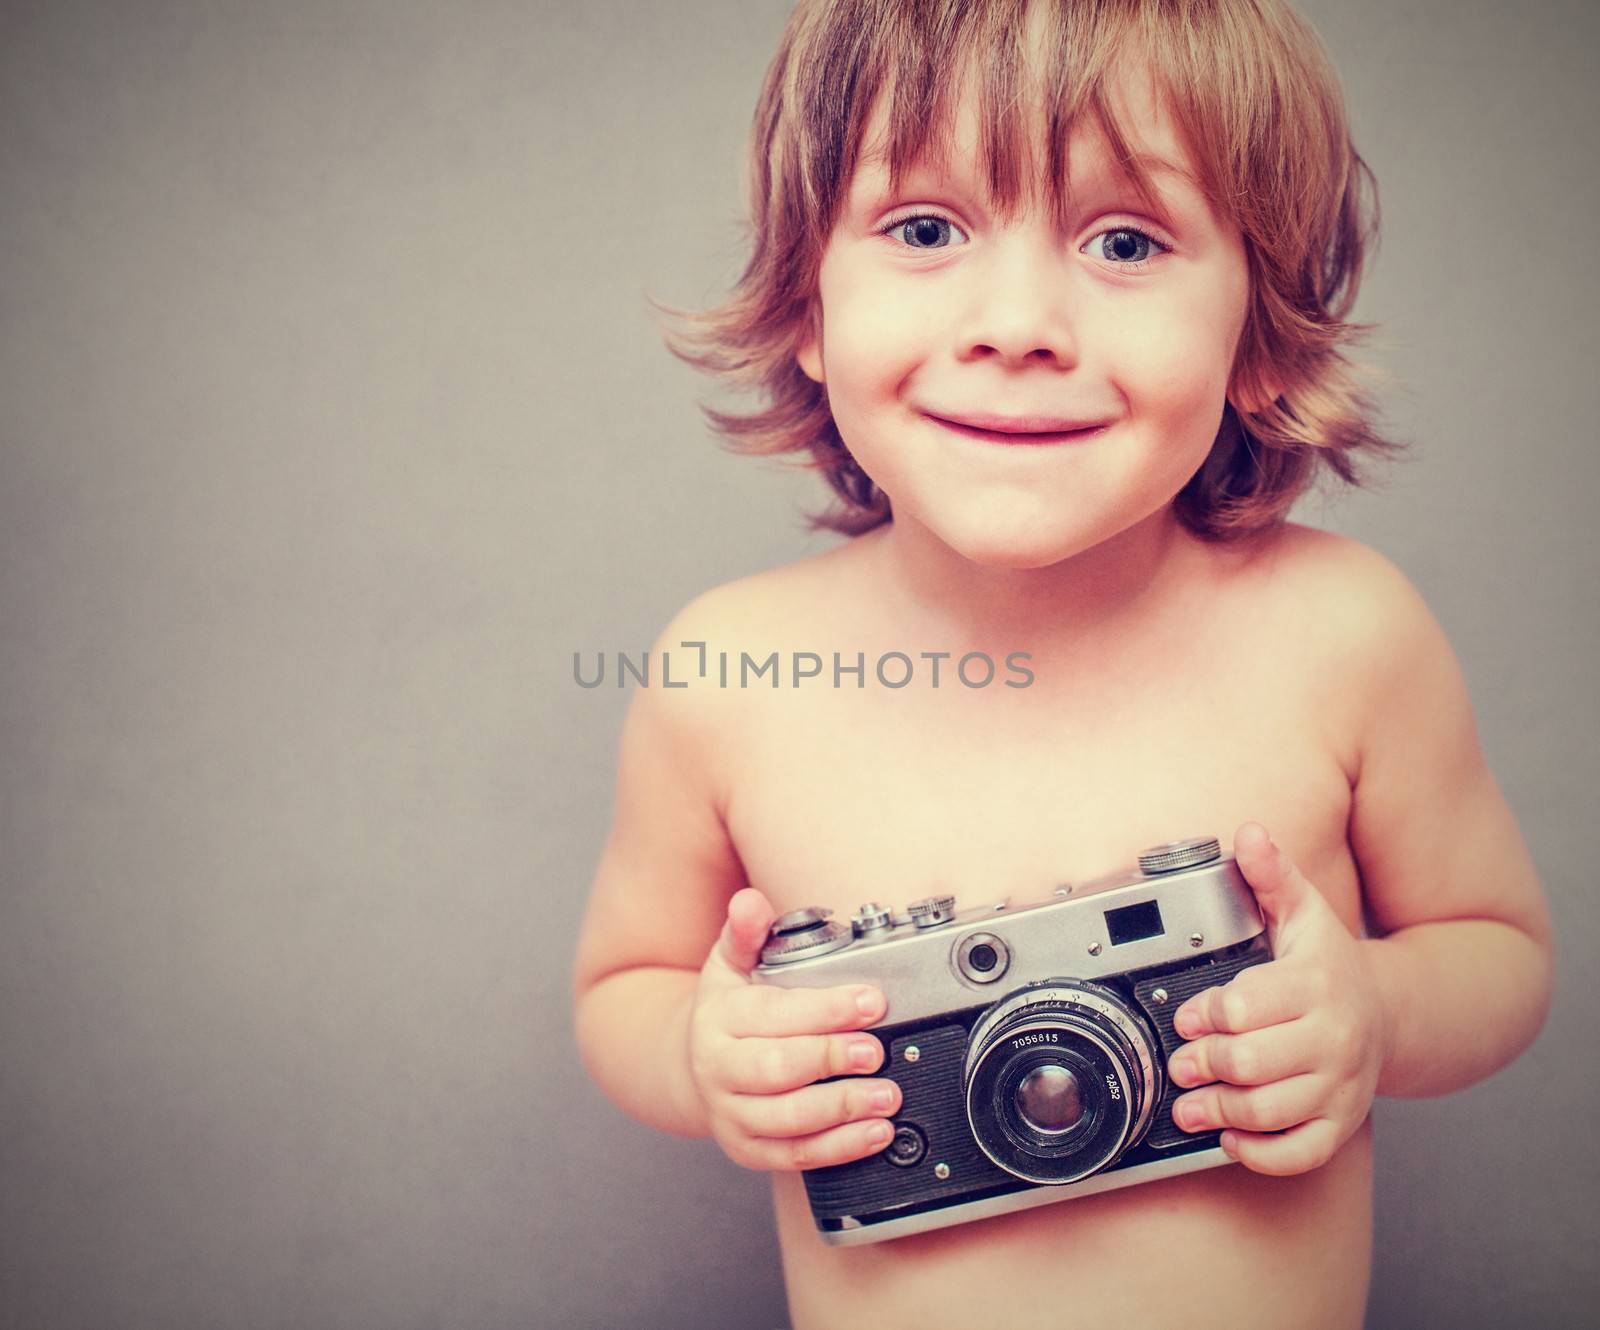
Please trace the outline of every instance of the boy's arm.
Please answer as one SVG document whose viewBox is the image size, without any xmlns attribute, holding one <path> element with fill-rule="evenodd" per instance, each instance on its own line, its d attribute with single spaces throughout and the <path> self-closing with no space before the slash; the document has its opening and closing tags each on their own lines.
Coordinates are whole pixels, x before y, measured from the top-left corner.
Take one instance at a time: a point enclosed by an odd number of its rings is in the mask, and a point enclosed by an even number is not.
<svg viewBox="0 0 1600 1330">
<path fill-rule="evenodd" d="M 1339 652 L 1329 691 L 1352 772 L 1348 834 L 1362 879 L 1365 911 L 1376 936 L 1358 939 L 1260 824 L 1247 822 L 1234 834 L 1235 856 L 1266 921 L 1275 959 L 1189 998 L 1173 1016 L 1185 1044 L 1168 1062 L 1175 1084 L 1191 1090 L 1174 1101 L 1173 1119 L 1188 1132 L 1222 1129 L 1221 1148 L 1255 1171 L 1281 1176 L 1324 1164 L 1365 1121 L 1374 1093 L 1417 1096 L 1448 1093 L 1482 1079 L 1508 1063 L 1534 1038 L 1548 1011 L 1551 986 L 1551 933 L 1539 883 L 1515 824 L 1483 761 L 1463 680 L 1444 636 L 1416 593 L 1386 560 L 1354 543 L 1320 533 L 1293 591 L 1296 605 L 1317 607 L 1316 621 L 1306 626 Z"/>
<path fill-rule="evenodd" d="M 672 672 L 690 686 L 667 689 L 662 678 L 636 692 L 624 727 L 614 820 L 579 940 L 576 974 L 576 1026 L 580 1050 L 590 1074 L 620 1108 L 649 1125 L 682 1135 L 711 1136 L 732 1162 L 767 1172 L 842 1164 L 882 1150 L 894 1134 L 888 1122 L 901 1103 L 897 1084 L 870 1076 L 882 1065 L 883 1045 L 864 1031 L 883 1017 L 884 996 L 869 985 L 790 989 L 752 983 L 750 976 L 774 915 L 760 890 L 747 890 L 742 866 L 726 829 L 719 744 L 737 723 L 738 696 L 696 681 L 694 666 Z M 660 650 L 681 651 L 680 641 L 727 641 L 736 634 L 714 630 L 746 621 L 740 594 L 721 587 L 694 602 L 669 625 L 653 650 L 659 671 Z"/>
<path fill-rule="evenodd" d="M 1361 942 L 1378 993 L 1386 1032 L 1377 1093 L 1400 1096 L 1440 1095 L 1471 1085 L 1504 1067 L 1534 1040 L 1548 1013 L 1552 986 L 1552 936 L 1541 886 L 1519 829 L 1483 758 L 1464 680 L 1448 641 L 1421 598 L 1400 573 L 1373 551 L 1348 547 L 1379 633 L 1368 637 L 1374 652 L 1349 834 L 1363 880 L 1365 904 L 1374 936 Z"/>
<path fill-rule="evenodd" d="M 716 640 L 706 629 L 704 597 L 681 612 L 652 649 L 652 684 L 634 690 L 622 735 L 613 826 L 596 875 L 576 954 L 576 1034 L 584 1063 L 600 1087 L 627 1113 L 657 1128 L 682 1135 L 706 1136 L 709 1129 L 706 1109 L 690 1077 L 687 1028 L 701 968 L 719 933 L 729 899 L 746 883 L 743 870 L 720 816 L 711 759 L 717 694 L 707 687 L 665 688 L 660 677 L 662 648 L 684 655 L 680 639 Z M 674 659 L 674 679 L 691 677 Z"/>
</svg>

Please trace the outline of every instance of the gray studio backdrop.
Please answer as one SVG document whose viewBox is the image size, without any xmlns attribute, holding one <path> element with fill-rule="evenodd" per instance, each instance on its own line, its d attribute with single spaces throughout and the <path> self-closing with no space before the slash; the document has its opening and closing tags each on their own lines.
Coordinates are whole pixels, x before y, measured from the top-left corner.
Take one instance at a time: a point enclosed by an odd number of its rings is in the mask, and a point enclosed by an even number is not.
<svg viewBox="0 0 1600 1330">
<path fill-rule="evenodd" d="M 785 1315 L 764 1184 L 703 1143 L 660 1137 L 617 1113 L 582 1075 L 569 1029 L 569 951 L 609 816 L 616 744 L 627 694 L 572 685 L 573 650 L 642 650 L 674 610 L 706 586 L 827 547 L 802 533 L 803 477 L 718 452 L 694 406 L 703 385 L 657 344 L 643 296 L 704 305 L 737 275 L 743 136 L 786 0 L 695 0 L 691 3 L 367 0 L 38 0 L 0 5 L 0 1313 L 5 1327 L 730 1327 L 776 1327 Z M 1358 136 L 1383 186 L 1385 242 L 1357 314 L 1386 328 L 1373 357 L 1399 378 L 1390 417 L 1417 452 L 1383 490 L 1302 506 L 1300 517 L 1365 539 L 1400 564 L 1425 593 L 1463 659 L 1490 759 L 1543 870 L 1560 928 L 1558 1007 L 1539 1044 L 1502 1076 L 1444 1101 L 1381 1102 L 1374 1328 L 1590 1325 L 1596 1292 L 1595 854 L 1596 416 L 1598 13 L 1581 0 L 1321 0 L 1310 6 L 1346 77 Z"/>
</svg>

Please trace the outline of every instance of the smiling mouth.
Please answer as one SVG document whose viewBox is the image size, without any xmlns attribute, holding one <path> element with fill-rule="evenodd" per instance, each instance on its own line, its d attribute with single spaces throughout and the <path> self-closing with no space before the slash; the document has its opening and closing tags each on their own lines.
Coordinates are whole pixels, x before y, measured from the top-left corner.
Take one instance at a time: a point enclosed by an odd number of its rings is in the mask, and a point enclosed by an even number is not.
<svg viewBox="0 0 1600 1330">
<path fill-rule="evenodd" d="M 950 432 L 975 440 L 1005 446 L 1042 446 L 1083 442 L 1098 436 L 1108 428 L 1108 422 L 1065 431 L 1013 432 L 979 428 L 936 416 L 930 415 L 929 419 Z"/>
</svg>

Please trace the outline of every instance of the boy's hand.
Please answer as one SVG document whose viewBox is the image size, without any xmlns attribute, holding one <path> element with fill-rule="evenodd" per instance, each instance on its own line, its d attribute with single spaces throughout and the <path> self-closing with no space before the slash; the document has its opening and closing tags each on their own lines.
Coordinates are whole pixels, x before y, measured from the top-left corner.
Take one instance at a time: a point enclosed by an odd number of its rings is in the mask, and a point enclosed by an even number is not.
<svg viewBox="0 0 1600 1330">
<path fill-rule="evenodd" d="M 1383 1059 L 1384 1018 L 1379 996 L 1359 943 L 1259 823 L 1245 823 L 1234 836 L 1235 857 L 1265 917 L 1275 959 L 1241 972 L 1229 983 L 1197 993 L 1175 1012 L 1177 1034 L 1192 1041 L 1173 1055 L 1168 1068 L 1177 1086 L 1204 1086 L 1174 1102 L 1174 1120 L 1190 1132 L 1231 1127 L 1221 1138 L 1222 1149 L 1255 1172 L 1280 1175 L 1301 1173 L 1323 1165 L 1364 1121 L 1374 1096 Z"/>
<path fill-rule="evenodd" d="M 758 1170 L 800 1170 L 847 1162 L 879 1152 L 892 1138 L 893 1128 L 885 1119 L 900 1108 L 901 1095 L 893 1081 L 862 1078 L 882 1065 L 883 1047 L 875 1036 L 857 1032 L 883 1018 L 887 1001 L 878 989 L 859 985 L 821 989 L 785 989 L 755 984 L 749 979 L 775 914 L 770 904 L 757 889 L 745 887 L 731 898 L 724 928 L 703 967 L 689 1026 L 690 1075 L 708 1110 L 712 1137 L 735 1163 Z M 817 1079 L 848 1074 L 848 1079 L 817 1085 Z"/>
</svg>

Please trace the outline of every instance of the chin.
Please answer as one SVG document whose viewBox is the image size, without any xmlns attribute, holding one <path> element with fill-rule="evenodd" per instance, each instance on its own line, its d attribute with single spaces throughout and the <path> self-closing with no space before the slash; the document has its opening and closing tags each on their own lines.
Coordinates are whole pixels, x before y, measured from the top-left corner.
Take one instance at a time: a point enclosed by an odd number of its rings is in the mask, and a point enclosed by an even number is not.
<svg viewBox="0 0 1600 1330">
<path fill-rule="evenodd" d="M 975 565 L 1000 570 L 1022 571 L 1047 568 L 1118 540 L 1170 509 L 1171 496 L 1154 488 L 1149 493 L 1117 496 L 1121 502 L 1098 503 L 1082 495 L 1002 494 L 997 496 L 969 495 L 967 502 L 915 503 L 896 508 L 896 518 L 910 517 L 950 549 Z"/>
<path fill-rule="evenodd" d="M 1041 530 L 1032 532 L 1009 529 L 999 524 L 973 525 L 963 528 L 932 528 L 948 546 L 970 562 L 983 567 L 1020 571 L 1044 568 L 1061 562 L 1099 543 L 1106 537 L 1102 534 L 1076 530 Z"/>
</svg>

